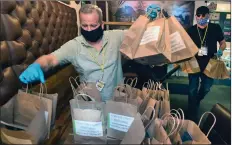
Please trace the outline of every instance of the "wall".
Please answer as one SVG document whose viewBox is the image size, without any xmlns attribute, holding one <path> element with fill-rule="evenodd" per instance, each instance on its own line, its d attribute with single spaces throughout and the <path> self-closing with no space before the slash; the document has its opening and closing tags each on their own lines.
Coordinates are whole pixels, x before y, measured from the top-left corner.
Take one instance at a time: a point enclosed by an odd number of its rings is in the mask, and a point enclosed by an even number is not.
<svg viewBox="0 0 232 145">
<path fill-rule="evenodd" d="M 73 8 L 76 9 L 77 19 L 78 31 L 78 35 L 80 35 L 80 29 L 79 25 L 80 27 L 79 14 L 79 10 L 81 6 L 80 2 L 79 4 L 74 3 L 76 2 L 74 1 L 70 1 L 70 4 L 69 5 L 65 3 L 58 1 L 59 2 L 63 4 Z"/>
</svg>

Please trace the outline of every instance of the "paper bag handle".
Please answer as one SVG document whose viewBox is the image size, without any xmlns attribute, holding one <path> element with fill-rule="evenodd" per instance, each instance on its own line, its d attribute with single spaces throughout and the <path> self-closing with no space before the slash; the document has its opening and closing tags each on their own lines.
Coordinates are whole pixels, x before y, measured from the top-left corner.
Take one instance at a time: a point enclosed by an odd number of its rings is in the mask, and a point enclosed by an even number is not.
<svg viewBox="0 0 232 145">
<path fill-rule="evenodd" d="M 211 114 L 213 116 L 214 120 L 214 121 L 206 136 L 208 137 L 208 136 L 212 129 L 215 125 L 216 121 L 216 119 L 215 115 L 211 112 L 205 112 L 201 117 L 198 124 L 198 127 L 200 127 L 201 122 L 203 118 L 206 114 Z"/>
<path fill-rule="evenodd" d="M 154 107 L 149 106 L 149 107 L 147 107 L 141 116 L 141 119 L 143 115 L 144 117 L 146 110 L 147 112 L 150 107 L 152 109 L 152 117 L 149 122 L 145 127 L 145 131 L 150 124 L 151 124 L 155 117 L 155 111 Z M 143 119 L 142 121 L 144 121 Z"/>
<path fill-rule="evenodd" d="M 180 126 L 176 127 L 179 128 L 179 130 L 177 129 L 177 132 L 179 132 L 183 126 L 184 124 L 184 120 L 185 116 L 184 118 L 184 113 L 182 109 L 180 108 L 176 109 L 178 110 L 174 109 L 171 109 L 170 112 L 173 111 L 174 111 L 178 114 L 178 118 L 176 119 L 180 120 L 180 125 L 179 123 Z M 178 111 L 179 109 L 182 115 L 182 119 L 181 120 L 181 116 L 179 112 Z"/>
<path fill-rule="evenodd" d="M 79 109 L 78 96 L 80 96 L 85 100 L 85 98 L 81 96 L 86 96 L 87 97 L 91 99 L 91 101 L 96 101 L 93 99 L 94 98 L 86 94 L 77 94 L 75 97 L 76 102 Z M 92 108 L 93 110 L 93 105 Z"/>
<path fill-rule="evenodd" d="M 116 90 L 120 88 L 122 88 L 125 92 L 127 96 L 126 97 L 126 103 L 128 103 L 128 98 L 129 94 L 125 87 L 120 86 L 116 86 L 115 89 Z M 113 100 L 115 100 L 115 96 L 113 96 Z M 120 92 L 119 90 L 119 94 L 120 96 Z"/>
<path fill-rule="evenodd" d="M 168 137 L 172 135 L 174 133 L 176 129 L 175 128 L 176 124 L 176 120 L 174 119 L 173 115 L 176 116 L 176 114 L 170 113 L 166 113 L 160 118 L 161 120 L 161 124 L 160 127 L 164 124 L 162 122 L 164 122 L 166 117 L 168 117 L 168 116 L 172 118 L 174 123 L 172 128 L 168 135 L 167 134 Z M 179 125 L 179 121 L 177 120 L 178 123 L 177 126 Z M 165 140 L 167 140 L 166 138 Z"/>
<path fill-rule="evenodd" d="M 139 79 L 136 77 L 135 78 L 129 78 L 127 79 L 126 84 L 130 85 L 131 87 L 135 88 L 136 85 L 137 85 L 137 80 Z M 130 84 L 128 83 L 128 80 L 131 80 L 131 83 Z M 135 83 L 134 83 L 135 82 Z M 134 85 L 133 85 L 134 84 Z"/>
<path fill-rule="evenodd" d="M 75 77 L 74 79 L 71 75 L 71 77 L 69 77 L 69 81 L 73 92 L 74 94 L 74 96 L 78 94 L 78 91 L 77 93 L 76 89 L 73 84 L 71 80 L 72 78 L 76 84 L 78 88 L 79 87 L 80 87 L 78 83 L 76 82 Z"/>
</svg>

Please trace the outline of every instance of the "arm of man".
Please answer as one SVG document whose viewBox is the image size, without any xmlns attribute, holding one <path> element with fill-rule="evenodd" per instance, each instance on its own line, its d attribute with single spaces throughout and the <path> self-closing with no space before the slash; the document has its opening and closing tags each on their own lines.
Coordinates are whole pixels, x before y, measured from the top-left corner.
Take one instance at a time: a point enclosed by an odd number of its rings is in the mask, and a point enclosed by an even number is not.
<svg viewBox="0 0 232 145">
<path fill-rule="evenodd" d="M 227 41 L 223 40 L 219 42 L 220 47 L 219 45 L 219 47 L 222 51 L 225 50 L 226 46 L 226 42 Z"/>
<path fill-rule="evenodd" d="M 36 63 L 40 64 L 41 68 L 45 71 L 49 70 L 49 68 L 54 67 L 58 65 L 58 61 L 55 55 L 51 54 L 47 54 L 49 55 L 44 55 L 38 58 L 35 62 Z"/>
<path fill-rule="evenodd" d="M 217 52 L 217 56 L 221 57 L 223 54 L 224 49 L 225 51 L 226 46 L 226 42 L 224 38 L 223 32 L 220 26 L 221 25 L 217 25 L 217 35 L 216 33 L 217 37 L 217 41 L 219 42 L 219 48 Z"/>
<path fill-rule="evenodd" d="M 49 70 L 49 69 L 58 65 L 59 64 L 65 64 L 71 62 L 73 59 L 73 55 L 75 50 L 75 46 L 77 46 L 76 42 L 75 40 L 71 40 L 69 41 L 63 45 L 61 47 L 50 54 L 46 55 L 44 55 L 39 58 L 35 61 L 36 63 L 40 64 L 41 68 L 45 71 Z"/>
<path fill-rule="evenodd" d="M 74 61 L 73 60 L 75 55 L 75 48 L 78 47 L 77 43 L 75 39 L 73 39 L 63 45 L 57 50 L 50 54 L 39 57 L 35 62 L 28 66 L 28 67 L 19 77 L 20 81 L 27 84 L 35 81 L 40 80 L 40 82 L 45 83 L 44 75 L 43 71 L 47 71 L 48 70 L 52 67 L 54 67 L 59 64 L 63 64 Z"/>
</svg>

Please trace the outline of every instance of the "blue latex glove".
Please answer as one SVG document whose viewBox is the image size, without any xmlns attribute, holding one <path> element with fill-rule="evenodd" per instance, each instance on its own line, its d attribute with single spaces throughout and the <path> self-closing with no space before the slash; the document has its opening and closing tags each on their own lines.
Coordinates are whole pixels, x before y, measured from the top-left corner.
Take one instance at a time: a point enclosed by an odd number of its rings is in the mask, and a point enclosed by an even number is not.
<svg viewBox="0 0 232 145">
<path fill-rule="evenodd" d="M 149 15 L 150 19 L 152 19 L 152 20 L 156 18 L 157 16 L 157 12 L 160 12 L 161 10 L 161 9 L 158 5 L 154 4 L 152 4 L 148 6 L 146 11 L 147 13 L 150 12 L 151 8 L 152 10 L 152 11 Z"/>
<path fill-rule="evenodd" d="M 220 48 L 217 52 L 217 57 L 221 57 L 223 54 L 223 52 Z"/>
<path fill-rule="evenodd" d="M 41 83 L 45 83 L 44 75 L 42 70 L 40 64 L 36 63 L 32 63 L 34 64 L 29 65 L 27 69 L 19 76 L 20 81 L 21 81 L 26 84 L 31 83 L 35 81 L 41 80 L 40 81 Z"/>
</svg>

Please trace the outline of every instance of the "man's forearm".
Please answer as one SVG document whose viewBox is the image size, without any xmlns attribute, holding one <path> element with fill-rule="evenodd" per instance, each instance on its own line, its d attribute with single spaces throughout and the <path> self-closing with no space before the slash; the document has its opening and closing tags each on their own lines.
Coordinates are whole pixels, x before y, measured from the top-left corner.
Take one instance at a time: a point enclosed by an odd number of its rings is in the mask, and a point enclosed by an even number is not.
<svg viewBox="0 0 232 145">
<path fill-rule="evenodd" d="M 226 46 L 226 41 L 224 40 L 223 39 L 220 43 L 219 49 L 220 48 L 221 50 L 225 50 Z"/>
<path fill-rule="evenodd" d="M 50 58 L 49 59 L 49 55 L 44 55 L 40 57 L 39 57 L 35 62 L 40 64 L 41 68 L 45 71 L 50 70 L 48 69 L 52 67 L 52 62 Z"/>
</svg>

